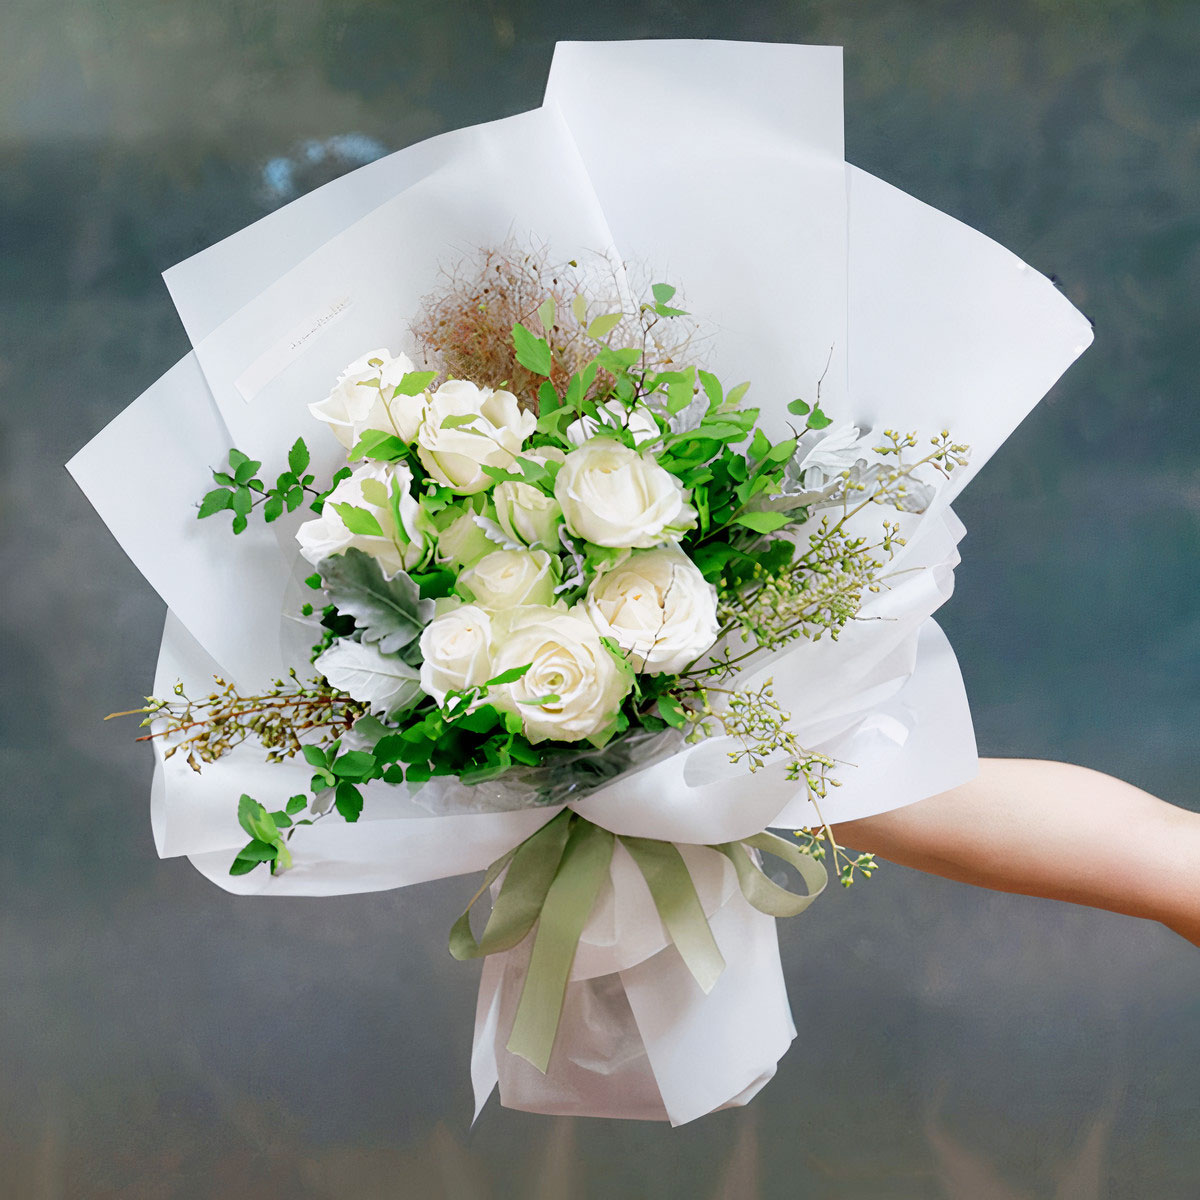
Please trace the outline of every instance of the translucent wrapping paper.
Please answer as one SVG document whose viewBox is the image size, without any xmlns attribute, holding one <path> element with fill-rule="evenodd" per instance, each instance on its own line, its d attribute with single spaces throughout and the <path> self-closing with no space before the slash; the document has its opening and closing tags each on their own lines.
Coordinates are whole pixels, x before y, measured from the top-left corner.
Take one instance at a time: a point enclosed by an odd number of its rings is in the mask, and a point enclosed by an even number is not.
<svg viewBox="0 0 1200 1200">
<path fill-rule="evenodd" d="M 334 181 L 170 270 L 166 279 L 195 348 L 68 464 L 103 519 L 169 607 L 155 688 L 161 696 L 180 679 L 202 692 L 215 671 L 249 689 L 306 663 L 311 632 L 289 616 L 303 574 L 293 537 L 300 515 L 232 537 L 217 521 L 196 521 L 194 504 L 232 444 L 273 465 L 300 434 L 314 447 L 314 470 L 332 470 L 343 451 L 306 413 L 344 365 L 374 345 L 409 351 L 407 330 L 446 264 L 509 238 L 527 241 L 622 291 L 628 262 L 679 285 L 709 329 L 705 365 L 729 382 L 748 378 L 769 429 L 782 430 L 788 400 L 820 391 L 825 411 L 865 428 L 950 432 L 973 453 L 922 514 L 900 514 L 907 543 L 889 569 L 889 581 L 836 641 L 801 642 L 751 664 L 742 682 L 771 680 L 800 742 L 843 763 L 820 816 L 834 823 L 908 804 L 965 782 L 977 771 L 970 716 L 953 653 L 931 616 L 950 595 L 963 530 L 949 503 L 1090 341 L 1090 325 L 1045 278 L 989 239 L 844 162 L 840 49 L 716 42 L 560 43 L 542 108 L 415 145 Z M 818 822 L 810 801 L 779 763 L 752 775 L 729 761 L 724 738 L 650 755 L 569 805 L 613 833 L 680 843 L 727 967 L 711 993 L 701 992 L 667 937 L 641 876 L 619 848 L 577 954 L 552 1060 L 545 1076 L 503 1049 L 528 945 L 485 960 L 471 1069 L 480 1106 L 498 1080 L 503 1104 L 540 1111 L 687 1120 L 748 1098 L 769 1079 L 794 1033 L 772 920 L 745 903 L 728 862 L 705 846 Z M 370 783 L 359 823 L 322 822 L 295 832 L 292 870 L 230 877 L 229 864 L 244 840 L 235 800 L 245 790 L 271 808 L 308 786 L 304 763 L 264 764 L 260 750 L 244 745 L 197 775 L 159 747 L 151 808 L 160 855 L 185 856 L 218 885 L 241 894 L 325 895 L 390 888 L 483 869 L 560 810 L 492 800 L 473 806 L 435 780 L 422 792 Z"/>
</svg>

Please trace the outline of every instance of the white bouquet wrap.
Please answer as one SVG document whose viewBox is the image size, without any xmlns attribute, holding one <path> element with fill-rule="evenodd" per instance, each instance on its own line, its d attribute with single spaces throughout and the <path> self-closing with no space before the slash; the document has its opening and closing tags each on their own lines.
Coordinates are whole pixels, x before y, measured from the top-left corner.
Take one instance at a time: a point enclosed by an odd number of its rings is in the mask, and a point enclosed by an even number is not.
<svg viewBox="0 0 1200 1200">
<path fill-rule="evenodd" d="M 969 711 L 954 655 L 931 615 L 949 597 L 963 533 L 949 503 L 1091 340 L 1090 325 L 1045 278 L 989 239 L 844 162 L 840 49 L 713 42 L 561 43 L 541 109 L 411 146 L 327 185 L 172 269 L 166 278 L 195 349 L 71 460 L 70 470 L 128 554 L 169 606 L 154 691 L 207 691 L 214 675 L 254 690 L 307 661 L 312 628 L 294 618 L 308 570 L 295 541 L 299 512 L 233 538 L 194 510 L 208 472 L 236 445 L 281 462 L 340 372 L 372 345 L 419 355 L 399 342 L 450 257 L 515 237 L 539 244 L 554 261 L 581 260 L 580 278 L 628 303 L 627 262 L 646 261 L 686 283 L 689 306 L 712 324 L 705 355 L 725 379 L 752 378 L 768 433 L 785 434 L 790 396 L 808 394 L 861 429 L 950 430 L 971 448 L 970 461 L 897 522 L 904 540 L 888 567 L 888 586 L 871 595 L 837 640 L 797 641 L 751 659 L 738 686 L 771 681 L 798 742 L 844 765 L 819 807 L 779 760 L 752 773 L 720 735 L 643 754 L 591 790 L 538 805 L 463 804 L 455 779 L 365 784 L 361 819 L 296 827 L 287 871 L 228 874 L 245 836 L 230 798 L 249 791 L 270 810 L 309 788 L 310 767 L 297 758 L 264 764 L 260 749 L 243 743 L 197 772 L 157 741 L 152 821 L 159 855 L 184 856 L 219 886 L 244 895 L 328 895 L 379 890 L 489 869 L 567 812 L 616 837 L 569 968 L 556 1040 L 544 1072 L 508 1049 L 535 943 L 531 936 L 485 957 L 471 1064 L 478 1108 L 498 1081 L 503 1104 L 534 1111 L 668 1119 L 675 1125 L 755 1095 L 794 1036 L 770 907 L 800 911 L 774 895 L 756 906 L 744 874 L 764 830 L 817 827 L 898 807 L 962 784 L 978 769 Z M 724 968 L 705 979 L 669 927 L 636 854 L 640 838 L 677 845 Z M 330 474 L 346 450 L 332 435 L 313 439 L 313 471 Z"/>
</svg>

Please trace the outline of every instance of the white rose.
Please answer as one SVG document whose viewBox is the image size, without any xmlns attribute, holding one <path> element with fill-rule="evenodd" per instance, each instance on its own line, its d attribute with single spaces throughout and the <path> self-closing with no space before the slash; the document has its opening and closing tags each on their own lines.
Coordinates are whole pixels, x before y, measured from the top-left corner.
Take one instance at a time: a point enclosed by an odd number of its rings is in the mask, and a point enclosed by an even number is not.
<svg viewBox="0 0 1200 1200">
<path fill-rule="evenodd" d="M 548 605 L 552 602 L 556 583 L 549 554 L 541 550 L 498 550 L 486 555 L 474 565 L 461 573 L 458 582 L 473 596 L 475 603 L 489 610 L 501 610 L 523 605 Z"/>
<path fill-rule="evenodd" d="M 627 548 L 647 548 L 678 539 L 696 520 L 695 510 L 687 503 L 686 494 L 678 479 L 646 455 L 607 438 L 594 438 L 568 454 L 556 478 L 555 493 L 570 532 L 600 546 Z"/>
<path fill-rule="evenodd" d="M 423 630 L 419 644 L 423 659 L 420 671 L 420 683 L 423 690 L 442 705 L 448 692 L 460 691 L 483 684 L 496 673 L 491 669 L 490 650 L 492 631 L 490 617 L 480 608 L 473 605 L 459 605 L 434 618 Z"/>
<path fill-rule="evenodd" d="M 366 429 L 374 429 L 393 434 L 410 444 L 414 439 L 428 399 L 428 394 L 393 397 L 393 392 L 405 375 L 417 369 L 404 353 L 393 357 L 385 348 L 371 352 L 351 364 L 343 371 L 330 395 L 323 401 L 309 405 L 309 412 L 327 424 L 338 439 L 348 449 L 352 448 Z"/>
<path fill-rule="evenodd" d="M 654 415 L 643 405 L 639 404 L 630 408 L 620 400 L 612 399 L 598 407 L 597 417 L 583 416 L 570 423 L 564 431 L 567 438 L 576 448 L 594 436 L 601 425 L 612 428 L 626 429 L 632 434 L 635 446 L 657 439 L 661 432 Z"/>
<path fill-rule="evenodd" d="M 487 489 L 493 481 L 480 469 L 484 466 L 509 468 L 520 452 L 524 441 L 534 430 L 537 418 L 532 414 L 522 411 L 515 396 L 503 390 L 481 389 L 466 381 L 454 380 L 442 384 L 431 396 L 416 437 L 420 461 L 436 480 L 459 493 L 470 494 Z M 469 423 L 448 428 L 442 427 L 446 420 L 474 417 Z"/>
<path fill-rule="evenodd" d="M 557 500 L 534 486 L 523 482 L 506 481 L 495 485 L 493 496 L 498 524 L 511 541 L 532 546 L 558 546 L 557 530 L 563 511 Z"/>
<path fill-rule="evenodd" d="M 520 715 L 526 737 L 533 743 L 551 739 L 566 741 L 588 740 L 599 747 L 611 736 L 619 709 L 632 684 L 632 672 L 603 645 L 593 624 L 579 609 L 525 606 L 507 611 L 493 620 L 492 676 L 531 664 L 525 674 L 514 682 L 491 688 L 488 699 L 496 708 Z"/>
<path fill-rule="evenodd" d="M 588 590 L 586 609 L 599 632 L 616 640 L 640 673 L 676 673 L 714 645 L 719 629 L 716 591 L 687 556 L 675 546 L 636 551 L 617 566 L 596 576 Z"/>
<path fill-rule="evenodd" d="M 376 559 L 386 576 L 391 577 L 401 570 L 412 570 L 427 558 L 432 529 L 428 518 L 411 492 L 412 475 L 407 465 L 367 462 L 339 483 L 326 500 L 320 517 L 303 523 L 295 533 L 303 558 L 315 565 L 327 557 L 356 547 Z M 381 533 L 352 533 L 337 507 L 341 503 L 366 510 L 376 521 Z M 398 527 L 386 499 L 395 484 L 400 490 L 399 509 L 402 524 Z"/>
</svg>

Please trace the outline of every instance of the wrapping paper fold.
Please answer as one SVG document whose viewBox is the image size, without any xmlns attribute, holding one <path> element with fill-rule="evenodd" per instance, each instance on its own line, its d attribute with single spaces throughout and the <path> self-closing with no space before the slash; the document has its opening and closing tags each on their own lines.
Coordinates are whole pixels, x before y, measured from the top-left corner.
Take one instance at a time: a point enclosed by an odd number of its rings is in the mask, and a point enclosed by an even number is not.
<svg viewBox="0 0 1200 1200">
<path fill-rule="evenodd" d="M 560 43 L 542 109 L 414 145 L 329 184 L 167 272 L 166 279 L 195 349 L 78 454 L 68 467 L 126 551 L 169 606 L 155 690 L 162 695 L 179 679 L 203 689 L 213 672 L 253 687 L 307 661 L 308 630 L 283 616 L 296 589 L 295 517 L 233 538 L 220 522 L 194 519 L 210 471 L 235 444 L 273 467 L 302 432 L 320 469 L 333 467 L 342 450 L 306 414 L 344 364 L 375 344 L 395 348 L 445 264 L 511 236 L 545 246 L 551 261 L 578 260 L 581 287 L 626 293 L 644 268 L 683 287 L 688 308 L 706 320 L 708 366 L 730 383 L 748 377 L 768 425 L 783 428 L 788 400 L 820 389 L 824 409 L 866 427 L 951 431 L 973 454 L 923 514 L 904 514 L 907 546 L 891 567 L 891 587 L 873 598 L 837 642 L 800 643 L 750 669 L 746 682 L 771 679 L 801 741 L 842 763 L 820 816 L 835 823 L 910 803 L 967 781 L 977 768 L 969 711 L 953 653 L 931 616 L 951 594 L 962 529 L 949 503 L 1092 339 L 1089 324 L 1047 280 L 993 241 L 844 162 L 840 49 L 719 42 Z M 780 766 L 747 776 L 718 738 L 621 777 L 572 806 L 614 833 L 680 842 L 729 968 L 705 997 L 669 942 L 638 873 L 619 852 L 577 952 L 558 1042 L 545 1077 L 503 1049 L 528 950 L 527 944 L 485 961 L 471 1068 L 480 1106 L 495 1082 L 510 1108 L 685 1120 L 748 1098 L 769 1079 L 793 1034 L 772 920 L 746 905 L 724 859 L 698 846 L 819 820 Z M 229 861 L 245 838 L 236 821 L 236 795 L 247 790 L 268 805 L 308 787 L 305 764 L 267 765 L 247 746 L 198 774 L 158 753 L 151 809 L 159 854 L 184 855 L 219 886 L 242 894 L 323 895 L 384 889 L 482 869 L 553 816 L 556 809 L 436 816 L 401 788 L 371 785 L 359 824 L 324 821 L 295 833 L 292 871 L 229 877 Z"/>
</svg>

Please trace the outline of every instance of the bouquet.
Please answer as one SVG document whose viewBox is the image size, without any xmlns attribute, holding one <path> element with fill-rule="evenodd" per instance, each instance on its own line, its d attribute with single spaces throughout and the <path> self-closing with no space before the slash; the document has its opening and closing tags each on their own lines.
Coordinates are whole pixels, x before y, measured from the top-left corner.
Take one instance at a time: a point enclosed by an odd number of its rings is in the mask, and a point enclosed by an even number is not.
<svg viewBox="0 0 1200 1200">
<path fill-rule="evenodd" d="M 782 985 L 774 918 L 803 911 L 823 886 L 826 862 L 846 885 L 875 864 L 836 845 L 829 822 L 901 805 L 963 782 L 974 773 L 974 742 L 953 655 L 929 616 L 950 593 L 961 530 L 948 502 L 1091 336 L 1049 283 L 979 236 L 842 163 L 839 54 L 827 48 L 629 43 L 559 48 L 544 109 L 415 147 L 298 204 L 181 267 L 169 278 L 197 350 L 71 463 L 76 476 L 171 606 L 154 694 L 139 711 L 158 752 L 153 813 L 160 854 L 182 853 L 231 891 L 307 894 L 368 890 L 483 869 L 493 909 L 478 937 L 466 912 L 449 931 L 453 955 L 485 958 L 471 1067 L 479 1106 L 498 1081 L 504 1104 L 537 1110 L 687 1120 L 756 1094 L 795 1032 Z M 690 95 L 704 130 L 648 131 L 633 108 L 598 109 L 592 82 L 640 102 L 716 71 L 757 80 L 749 106 L 711 89 Z M 639 292 L 620 247 L 660 253 L 709 332 L 700 338 L 676 287 L 659 281 Z M 797 895 L 764 870 L 764 854 L 792 864 L 806 887 Z M 445 275 L 450 253 L 490 249 Z M 779 126 L 781 97 L 796 123 Z"/>
</svg>

